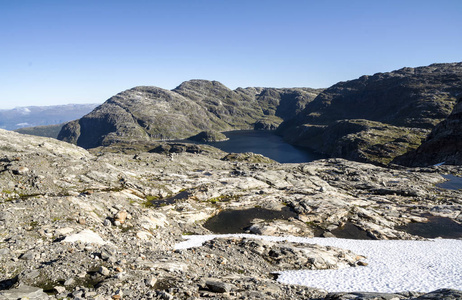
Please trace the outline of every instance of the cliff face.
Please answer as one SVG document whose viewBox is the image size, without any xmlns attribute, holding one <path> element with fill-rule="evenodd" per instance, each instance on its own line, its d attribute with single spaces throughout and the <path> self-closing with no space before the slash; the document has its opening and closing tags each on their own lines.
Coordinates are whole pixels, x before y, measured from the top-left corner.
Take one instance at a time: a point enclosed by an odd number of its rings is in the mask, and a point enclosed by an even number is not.
<svg viewBox="0 0 462 300">
<path fill-rule="evenodd" d="M 118 94 L 110 99 L 90 113 L 78 120 L 67 123 L 60 132 L 58 139 L 74 143 L 85 148 L 92 148 L 117 142 L 123 142 L 186 138 L 208 130 L 221 131 L 239 129 L 252 129 L 257 122 L 268 119 L 279 124 L 283 119 L 292 118 L 295 114 L 303 109 L 307 103 L 313 100 L 321 90 L 304 88 L 294 89 L 240 88 L 233 91 L 217 81 L 193 80 L 183 83 L 172 91 L 154 87 L 136 87 Z"/>
<path fill-rule="evenodd" d="M 395 159 L 394 162 L 397 163 L 410 166 L 427 166 L 442 163 L 458 165 L 462 165 L 462 99 L 461 97 L 450 116 L 434 128 L 426 140 L 415 150 Z"/>
<path fill-rule="evenodd" d="M 338 83 L 322 92 L 311 102 L 294 118 L 281 124 L 279 130 L 289 142 L 307 147 L 332 156 L 337 156 L 381 163 L 387 163 L 397 156 L 416 148 L 434 126 L 446 118 L 453 108 L 458 96 L 462 94 L 462 63 L 452 63 L 448 64 L 434 64 L 426 67 L 412 68 L 405 68 L 387 73 L 379 73 L 372 76 L 363 76 L 355 80 Z M 361 152 L 376 153 L 365 157 Z M 361 122 L 363 126 L 358 126 L 358 122 L 353 120 L 367 120 Z M 350 149 L 351 151 L 338 151 L 338 149 Z M 373 122 L 373 125 L 366 125 L 366 121 Z M 394 146 L 389 147 L 392 141 Z M 334 141 L 332 135 L 336 136 Z"/>
</svg>

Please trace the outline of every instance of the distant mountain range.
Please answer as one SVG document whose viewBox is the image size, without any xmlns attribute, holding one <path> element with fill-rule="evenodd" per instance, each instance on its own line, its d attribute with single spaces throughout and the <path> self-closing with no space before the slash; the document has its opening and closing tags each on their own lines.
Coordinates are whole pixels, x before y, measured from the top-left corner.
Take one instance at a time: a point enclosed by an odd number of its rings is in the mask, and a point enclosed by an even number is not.
<svg viewBox="0 0 462 300">
<path fill-rule="evenodd" d="M 12 109 L 0 109 L 0 129 L 15 130 L 21 128 L 38 126 L 55 125 L 64 123 L 79 118 L 93 110 L 99 104 L 70 104 L 66 105 L 46 106 L 35 106 L 19 107 Z"/>
</svg>

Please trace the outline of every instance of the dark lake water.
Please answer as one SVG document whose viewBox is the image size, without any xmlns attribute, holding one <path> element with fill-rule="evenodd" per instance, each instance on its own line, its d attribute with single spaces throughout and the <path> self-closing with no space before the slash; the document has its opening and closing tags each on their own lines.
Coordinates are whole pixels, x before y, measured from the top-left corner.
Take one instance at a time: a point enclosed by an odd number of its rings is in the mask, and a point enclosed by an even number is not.
<svg viewBox="0 0 462 300">
<path fill-rule="evenodd" d="M 437 186 L 441 188 L 455 190 L 462 189 L 462 177 L 460 177 L 449 174 L 450 175 L 441 175 L 445 178 L 449 180 L 448 181 L 438 184 Z"/>
<path fill-rule="evenodd" d="M 455 239 L 462 238 L 462 226 L 449 218 L 433 216 L 427 216 L 428 222 L 422 222 L 410 223 L 405 226 L 399 227 L 396 229 L 405 231 L 411 234 L 418 235 L 427 238 L 438 238 L 436 237 Z"/>
<path fill-rule="evenodd" d="M 227 152 L 239 153 L 250 152 L 261 154 L 274 160 L 281 163 L 294 163 L 307 162 L 326 157 L 303 148 L 291 145 L 287 143 L 279 136 L 270 131 L 259 131 L 248 130 L 244 131 L 237 131 L 223 132 L 230 139 L 222 142 L 206 143 Z"/>
<path fill-rule="evenodd" d="M 276 211 L 260 208 L 250 208 L 252 209 L 240 210 L 225 210 L 216 215 L 205 222 L 204 227 L 215 233 L 223 234 L 234 233 L 243 233 L 248 227 L 252 225 L 251 222 L 255 218 L 267 220 L 275 220 L 277 219 L 286 220 L 292 217 L 298 216 L 288 208 L 284 208 L 280 211 Z"/>
</svg>

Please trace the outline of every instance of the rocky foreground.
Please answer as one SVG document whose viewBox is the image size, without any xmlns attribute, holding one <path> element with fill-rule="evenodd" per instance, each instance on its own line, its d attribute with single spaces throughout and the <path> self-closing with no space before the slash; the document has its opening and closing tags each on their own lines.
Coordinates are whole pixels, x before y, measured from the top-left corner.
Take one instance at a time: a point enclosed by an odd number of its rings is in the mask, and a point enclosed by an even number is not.
<svg viewBox="0 0 462 300">
<path fill-rule="evenodd" d="M 327 269 L 343 267 L 363 268 L 367 265 L 362 254 L 332 247 L 279 242 L 268 242 L 244 238 L 225 238 L 209 241 L 200 247 L 175 251 L 175 245 L 183 240 L 183 235 L 211 233 L 215 228 L 206 224 L 207 220 L 223 211 L 254 209 L 291 212 L 291 216 L 273 220 L 253 219 L 244 230 L 257 234 L 281 236 L 345 236 L 347 228 L 353 228 L 353 235 L 374 239 L 423 239 L 399 229 L 412 222 L 423 222 L 434 217 L 445 217 L 461 224 L 462 195 L 460 191 L 439 188 L 435 185 L 445 181 L 441 174 L 461 174 L 462 168 L 453 166 L 422 168 L 387 168 L 339 159 L 322 160 L 301 164 L 279 164 L 252 154 L 231 156 L 212 147 L 173 145 L 161 147 L 162 151 L 113 153 L 111 148 L 97 148 L 90 152 L 79 147 L 52 139 L 28 136 L 0 130 L 0 299 L 199 299 L 203 298 L 234 299 L 459 299 L 462 295 L 459 291 L 441 290 L 426 294 L 410 291 L 394 294 L 358 293 L 332 293 L 308 287 L 282 284 L 276 281 L 275 275 L 278 271 L 292 269 Z"/>
</svg>

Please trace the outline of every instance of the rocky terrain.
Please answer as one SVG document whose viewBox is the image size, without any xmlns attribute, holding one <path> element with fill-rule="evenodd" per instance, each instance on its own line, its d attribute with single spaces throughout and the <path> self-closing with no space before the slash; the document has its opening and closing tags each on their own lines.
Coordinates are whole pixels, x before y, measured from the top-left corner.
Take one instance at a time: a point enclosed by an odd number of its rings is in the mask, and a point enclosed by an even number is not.
<svg viewBox="0 0 462 300">
<path fill-rule="evenodd" d="M 460 191 L 441 188 L 436 185 L 445 181 L 443 174 L 462 174 L 462 168 L 455 166 L 439 166 L 425 168 L 385 167 L 340 159 L 321 160 L 300 164 L 280 164 L 253 154 L 231 155 L 209 146 L 174 143 L 145 143 L 142 147 L 127 147 L 122 144 L 88 150 L 60 141 L 0 130 L 0 299 L 203 299 L 425 299 L 460 299 L 461 291 L 441 290 L 426 294 L 413 291 L 391 294 L 365 293 L 329 293 L 323 290 L 302 286 L 282 284 L 274 279 L 277 271 L 293 269 L 365 268 L 367 264 L 367 257 L 340 248 L 284 242 L 268 242 L 246 238 L 224 238 L 212 240 L 197 248 L 176 250 L 175 246 L 189 234 L 205 234 L 220 230 L 216 225 L 210 225 L 211 217 L 218 218 L 226 211 L 240 215 L 251 208 L 262 214 L 248 220 L 248 224 L 234 231 L 277 236 L 289 235 L 383 239 L 424 239 L 405 230 L 407 225 L 443 218 L 459 227 L 462 220 L 462 195 Z M 264 217 L 271 211 L 272 218 Z"/>
<path fill-rule="evenodd" d="M 181 139 L 190 137 L 204 131 L 224 131 L 244 129 L 275 129 L 283 120 L 291 118 L 304 108 L 307 103 L 314 99 L 321 90 L 305 88 L 282 89 L 266 88 L 251 88 L 231 90 L 219 82 L 202 80 L 192 80 L 183 83 L 171 91 L 155 87 L 137 87 L 120 93 L 110 99 L 90 113 L 80 119 L 67 123 L 60 132 L 58 139 L 73 143 L 85 148 L 89 148 L 123 142 Z"/>
<path fill-rule="evenodd" d="M 290 143 L 310 148 L 327 155 L 360 161 L 387 164 L 394 158 L 417 148 L 426 137 L 434 126 L 448 117 L 457 101 L 462 95 L 462 63 L 451 63 L 449 64 L 434 64 L 426 67 L 406 68 L 386 73 L 378 73 L 371 76 L 363 76 L 357 79 L 338 83 L 323 91 L 294 118 L 283 123 L 278 129 Z"/>
<path fill-rule="evenodd" d="M 459 100 L 450 116 L 436 126 L 419 148 L 400 157 L 397 157 L 394 162 L 410 166 L 425 166 L 443 163 L 455 165 L 462 165 L 462 96 Z"/>
</svg>

